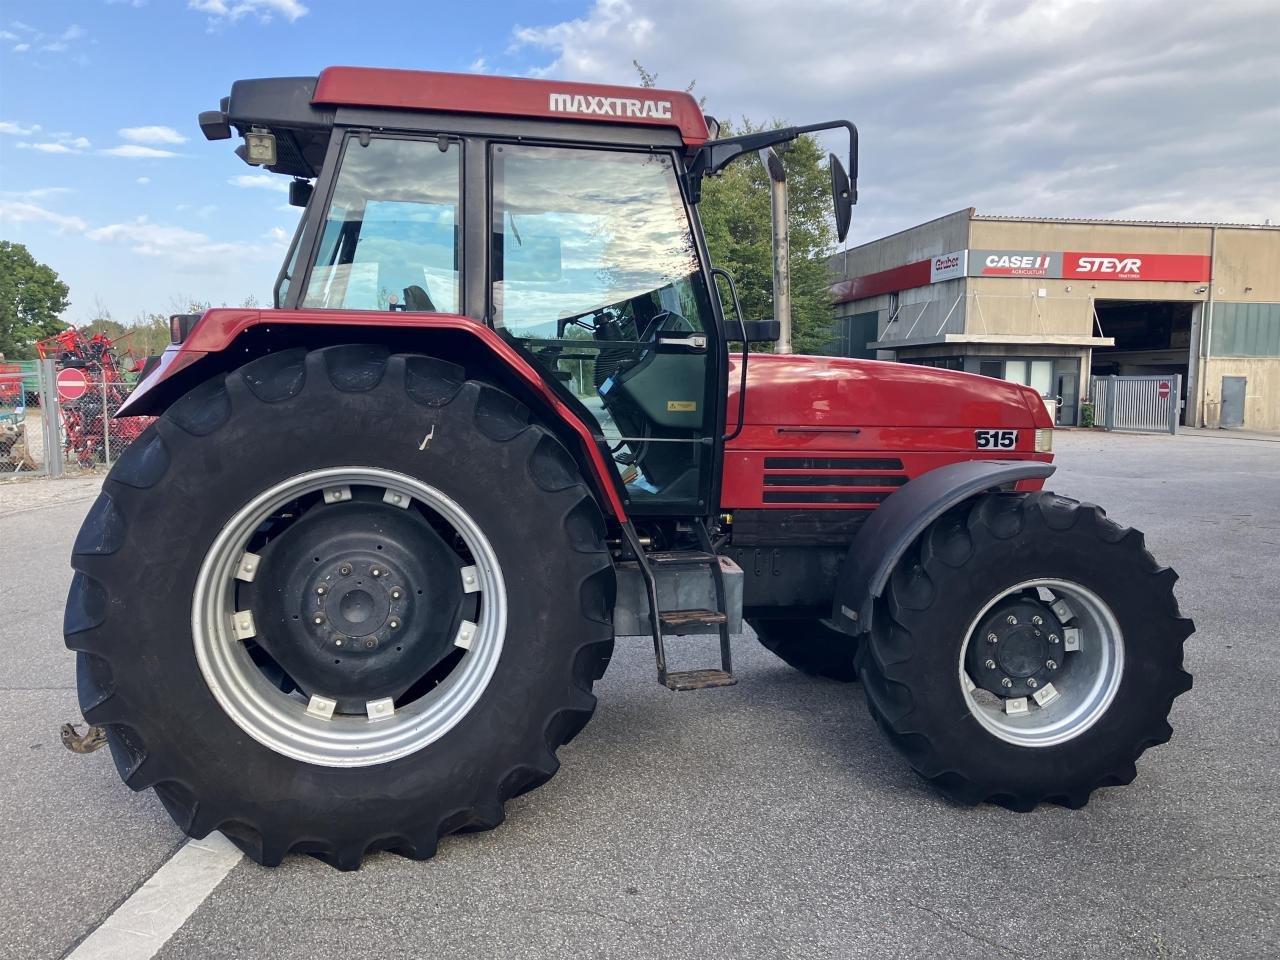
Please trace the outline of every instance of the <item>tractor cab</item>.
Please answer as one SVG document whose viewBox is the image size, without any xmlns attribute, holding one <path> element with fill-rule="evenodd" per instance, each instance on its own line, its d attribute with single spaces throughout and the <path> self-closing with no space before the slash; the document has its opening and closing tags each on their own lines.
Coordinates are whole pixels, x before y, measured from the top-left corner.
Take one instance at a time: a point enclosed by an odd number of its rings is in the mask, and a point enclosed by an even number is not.
<svg viewBox="0 0 1280 960">
<path fill-rule="evenodd" d="M 715 514 L 726 416 L 729 341 L 748 340 L 736 314 L 727 328 L 696 212 L 702 179 L 740 156 L 827 126 L 846 128 L 851 134 L 850 164 L 856 171 L 856 133 L 846 121 L 713 141 L 711 122 L 688 93 L 518 79 L 334 67 L 314 77 L 238 81 L 218 110 L 200 116 L 209 139 L 230 138 L 234 127 L 246 140 L 236 151 L 248 163 L 294 178 L 290 200 L 307 206 L 274 292 L 277 308 L 381 312 L 409 322 L 416 315 L 457 315 L 490 327 L 529 360 L 555 394 L 589 430 L 610 466 L 611 479 L 629 513 L 638 516 L 709 516 Z M 831 156 L 838 222 L 846 229 L 853 192 L 842 165 Z"/>
</svg>

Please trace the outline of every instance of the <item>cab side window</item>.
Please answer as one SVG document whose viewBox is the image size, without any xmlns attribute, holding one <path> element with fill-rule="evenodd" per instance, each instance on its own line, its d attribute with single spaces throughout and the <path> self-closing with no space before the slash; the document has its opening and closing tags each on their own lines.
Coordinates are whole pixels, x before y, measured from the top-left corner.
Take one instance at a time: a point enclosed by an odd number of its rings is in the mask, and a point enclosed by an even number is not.
<svg viewBox="0 0 1280 960">
<path fill-rule="evenodd" d="M 462 149 L 456 142 L 369 137 L 363 146 L 358 136 L 347 139 L 331 202 L 325 216 L 315 260 L 302 306 L 312 308 L 454 313 L 460 312 L 459 265 Z"/>
</svg>

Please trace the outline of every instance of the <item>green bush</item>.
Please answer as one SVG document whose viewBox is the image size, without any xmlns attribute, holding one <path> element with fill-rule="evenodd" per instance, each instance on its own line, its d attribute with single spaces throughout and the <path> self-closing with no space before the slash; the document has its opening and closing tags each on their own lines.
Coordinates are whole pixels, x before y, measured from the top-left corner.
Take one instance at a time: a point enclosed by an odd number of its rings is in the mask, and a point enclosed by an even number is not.
<svg viewBox="0 0 1280 960">
<path fill-rule="evenodd" d="M 1081 404 L 1081 426 L 1086 427 L 1092 427 L 1095 425 L 1094 412 L 1094 406 L 1092 402 L 1086 401 Z"/>
</svg>

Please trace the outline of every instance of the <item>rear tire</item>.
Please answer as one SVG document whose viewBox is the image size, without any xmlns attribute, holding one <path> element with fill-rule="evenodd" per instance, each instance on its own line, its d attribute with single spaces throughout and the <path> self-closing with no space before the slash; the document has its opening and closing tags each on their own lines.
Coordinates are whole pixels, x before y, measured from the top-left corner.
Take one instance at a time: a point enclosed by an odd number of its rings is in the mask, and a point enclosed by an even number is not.
<svg viewBox="0 0 1280 960">
<path fill-rule="evenodd" d="M 860 651 L 860 671 L 872 716 L 913 768 L 959 803 L 993 802 L 1019 811 L 1046 801 L 1080 808 L 1098 787 L 1130 783 L 1136 775 L 1136 759 L 1149 747 L 1166 742 L 1173 732 L 1166 719 L 1176 697 L 1191 688 L 1191 677 L 1182 667 L 1184 642 L 1195 627 L 1180 615 L 1172 590 L 1177 574 L 1153 560 L 1139 532 L 1115 524 L 1097 507 L 1047 493 L 991 493 L 965 503 L 933 523 L 894 570 Z"/>
<path fill-rule="evenodd" d="M 148 428 L 113 468 L 77 539 L 64 628 L 67 645 L 77 653 L 80 702 L 86 721 L 104 726 L 120 776 L 135 791 L 153 787 L 180 829 L 198 839 L 219 828 L 259 864 L 276 865 L 290 851 L 310 853 L 341 869 L 355 869 L 369 851 L 388 849 L 419 860 L 432 856 L 442 835 L 501 824 L 505 801 L 548 780 L 559 766 L 554 751 L 582 730 L 596 706 L 590 689 L 611 655 L 614 574 L 600 512 L 568 452 L 519 403 L 495 387 L 466 379 L 461 367 L 419 355 L 390 355 L 380 346 L 351 346 L 275 353 L 197 387 Z M 242 651 L 267 641 L 266 632 L 238 647 L 217 638 L 226 616 L 198 597 L 229 591 L 237 610 L 250 587 L 273 575 L 265 562 L 253 585 L 210 580 L 205 570 L 218 555 L 211 547 L 263 491 L 338 467 L 404 477 L 406 485 L 428 484 L 480 525 L 497 573 L 475 601 L 482 634 L 487 610 L 501 608 L 506 625 L 488 641 L 489 675 L 472 671 L 466 707 L 443 707 L 453 675 L 479 653 L 451 640 L 461 614 L 439 625 L 442 679 L 432 674 L 402 698 L 443 712 L 440 725 L 398 745 L 379 730 L 412 730 L 410 710 L 397 699 L 386 720 L 338 711 L 331 728 L 309 711 L 305 687 L 273 667 L 274 693 L 245 678 Z M 357 504 L 307 507 L 327 511 L 357 507 L 378 517 L 413 514 L 412 535 L 428 538 L 418 513 L 464 556 L 467 532 L 416 501 L 407 506 L 354 486 Z M 342 730 L 382 738 L 343 757 Z M 410 652 L 414 624 L 407 613 L 392 641 Z M 429 619 L 438 608 L 430 579 L 417 616 Z M 207 661 L 217 654 L 241 673 L 210 674 Z M 352 616 L 363 620 L 369 593 L 353 591 Z M 457 569 L 450 577 L 454 605 L 465 600 Z M 271 732 L 291 725 L 315 735 L 301 738 Z M 350 536 L 366 536 L 370 522 L 352 522 Z M 294 530 L 268 536 L 267 551 Z"/>
<path fill-rule="evenodd" d="M 833 628 L 825 621 L 814 618 L 790 618 L 786 619 L 754 619 L 747 621 L 755 631 L 762 645 L 788 664 L 806 674 L 842 682 L 857 681 L 858 674 L 855 662 L 858 639 Z"/>
</svg>

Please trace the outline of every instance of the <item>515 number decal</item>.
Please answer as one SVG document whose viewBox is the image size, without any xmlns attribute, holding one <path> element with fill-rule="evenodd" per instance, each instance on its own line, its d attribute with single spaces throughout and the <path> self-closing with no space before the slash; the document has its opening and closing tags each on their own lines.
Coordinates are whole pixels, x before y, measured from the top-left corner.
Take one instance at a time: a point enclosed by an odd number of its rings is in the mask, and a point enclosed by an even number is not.
<svg viewBox="0 0 1280 960">
<path fill-rule="evenodd" d="M 1018 430 L 979 429 L 975 431 L 975 440 L 977 449 L 1015 449 L 1017 442 Z"/>
</svg>

